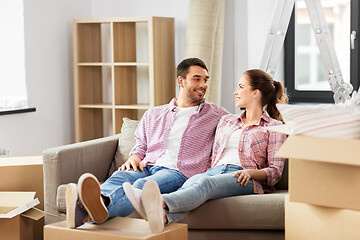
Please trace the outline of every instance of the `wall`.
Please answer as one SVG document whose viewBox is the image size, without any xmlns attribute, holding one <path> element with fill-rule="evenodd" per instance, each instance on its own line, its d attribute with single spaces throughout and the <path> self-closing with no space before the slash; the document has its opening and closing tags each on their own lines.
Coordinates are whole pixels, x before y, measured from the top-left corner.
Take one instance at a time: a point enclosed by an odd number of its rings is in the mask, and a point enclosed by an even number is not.
<svg viewBox="0 0 360 240">
<path fill-rule="evenodd" d="M 71 22 L 74 17 L 88 17 L 91 13 L 91 5 L 88 0 L 64 0 L 60 1 L 52 0 L 24 0 L 25 40 L 25 53 L 26 77 L 29 107 L 36 107 L 36 112 L 0 116 L 0 147 L 9 150 L 9 156 L 40 155 L 44 149 L 73 142 L 74 138 L 73 116 L 72 49 L 72 38 Z"/>
<path fill-rule="evenodd" d="M 25 24 L 26 77 L 29 102 L 29 106 L 38 108 L 36 112 L 20 114 L 0 116 L 0 148 L 10 149 L 10 156 L 41 155 L 42 151 L 47 148 L 72 143 L 74 139 L 72 45 L 71 21 L 73 18 L 88 17 L 139 16 L 162 16 L 175 18 L 175 63 L 177 64 L 184 58 L 185 48 L 186 26 L 188 14 L 189 0 L 95 0 L 64 0 L 60 1 L 52 0 L 24 0 Z M 271 14 L 271 9 L 275 0 L 258 0 L 254 1 L 236 0 L 227 0 L 225 25 L 225 38 L 223 62 L 223 76 L 221 105 L 231 112 L 239 112 L 235 108 L 232 94 L 243 71 L 250 67 L 258 67 Z M 258 6 L 263 6 L 260 10 Z"/>
<path fill-rule="evenodd" d="M 185 52 L 184 43 L 185 43 L 186 27 L 188 12 L 189 0 L 150 0 L 152 1 L 146 0 L 92 0 L 92 17 L 116 17 L 120 16 L 124 17 L 131 16 L 148 16 L 171 17 L 175 17 L 175 63 L 177 64 L 183 60 Z"/>
</svg>

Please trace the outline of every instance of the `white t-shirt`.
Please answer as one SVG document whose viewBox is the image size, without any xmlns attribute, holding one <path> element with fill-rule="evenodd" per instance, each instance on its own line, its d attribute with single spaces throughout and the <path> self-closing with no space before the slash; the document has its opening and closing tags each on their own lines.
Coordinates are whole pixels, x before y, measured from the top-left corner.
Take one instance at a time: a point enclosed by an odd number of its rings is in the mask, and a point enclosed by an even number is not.
<svg viewBox="0 0 360 240">
<path fill-rule="evenodd" d="M 166 150 L 164 154 L 159 157 L 156 161 L 154 165 L 166 167 L 172 169 L 177 169 L 177 159 L 182 138 L 184 132 L 188 125 L 191 116 L 197 112 L 198 105 L 193 107 L 187 107 L 183 108 L 181 107 L 176 107 L 176 112 L 175 119 L 173 125 L 170 130 L 169 134 L 165 142 Z"/>
<path fill-rule="evenodd" d="M 241 166 L 240 160 L 239 158 L 239 154 L 238 150 L 239 146 L 240 135 L 241 135 L 243 130 L 241 129 L 239 129 L 232 133 L 228 142 L 221 157 L 221 158 L 216 165 L 218 166 L 220 165 L 227 164 L 231 164 Z M 218 160 L 219 156 L 218 154 L 216 161 Z"/>
</svg>

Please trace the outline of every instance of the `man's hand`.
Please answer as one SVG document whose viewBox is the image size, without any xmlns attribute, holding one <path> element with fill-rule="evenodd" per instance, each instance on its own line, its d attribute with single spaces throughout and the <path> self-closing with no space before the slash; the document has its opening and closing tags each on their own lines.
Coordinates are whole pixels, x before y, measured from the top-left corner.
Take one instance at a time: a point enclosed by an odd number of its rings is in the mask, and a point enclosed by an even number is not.
<svg viewBox="0 0 360 240">
<path fill-rule="evenodd" d="M 252 172 L 249 168 L 249 170 L 240 170 L 232 173 L 233 175 L 233 177 L 237 178 L 237 182 L 241 183 L 239 184 L 245 186 L 246 186 L 250 179 L 252 178 L 251 173 Z"/>
<path fill-rule="evenodd" d="M 137 169 L 140 169 L 138 170 L 143 171 L 143 167 L 141 163 L 142 159 L 138 156 L 136 155 L 132 155 L 122 166 L 117 169 L 120 171 L 130 171 L 132 167 L 134 171 L 137 171 Z"/>
</svg>

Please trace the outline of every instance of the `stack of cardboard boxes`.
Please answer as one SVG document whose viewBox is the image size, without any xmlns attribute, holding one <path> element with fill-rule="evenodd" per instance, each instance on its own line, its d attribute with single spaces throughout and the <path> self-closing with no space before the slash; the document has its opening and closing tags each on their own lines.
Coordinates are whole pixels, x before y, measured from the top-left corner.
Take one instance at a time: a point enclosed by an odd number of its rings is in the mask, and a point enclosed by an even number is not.
<svg viewBox="0 0 360 240">
<path fill-rule="evenodd" d="M 317 239 L 352 239 L 359 239 L 360 231 L 360 140 L 353 140 L 321 138 L 302 136 L 290 136 L 277 153 L 278 157 L 289 158 L 289 195 L 285 202 L 285 238 L 293 240 L 299 239 L 304 240 Z"/>
</svg>

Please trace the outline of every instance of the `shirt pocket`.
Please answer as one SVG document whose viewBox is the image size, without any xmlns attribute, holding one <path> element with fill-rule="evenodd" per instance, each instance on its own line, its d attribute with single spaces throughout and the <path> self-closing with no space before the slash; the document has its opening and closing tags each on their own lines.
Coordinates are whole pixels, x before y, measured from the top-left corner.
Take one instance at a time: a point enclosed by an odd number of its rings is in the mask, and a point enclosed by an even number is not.
<svg viewBox="0 0 360 240">
<path fill-rule="evenodd" d="M 268 140 L 268 135 L 266 130 L 263 131 L 261 130 L 254 132 L 249 132 L 247 138 L 247 150 L 249 153 L 254 159 L 259 165 L 263 165 L 264 161 L 266 161 L 267 152 Z"/>
</svg>

